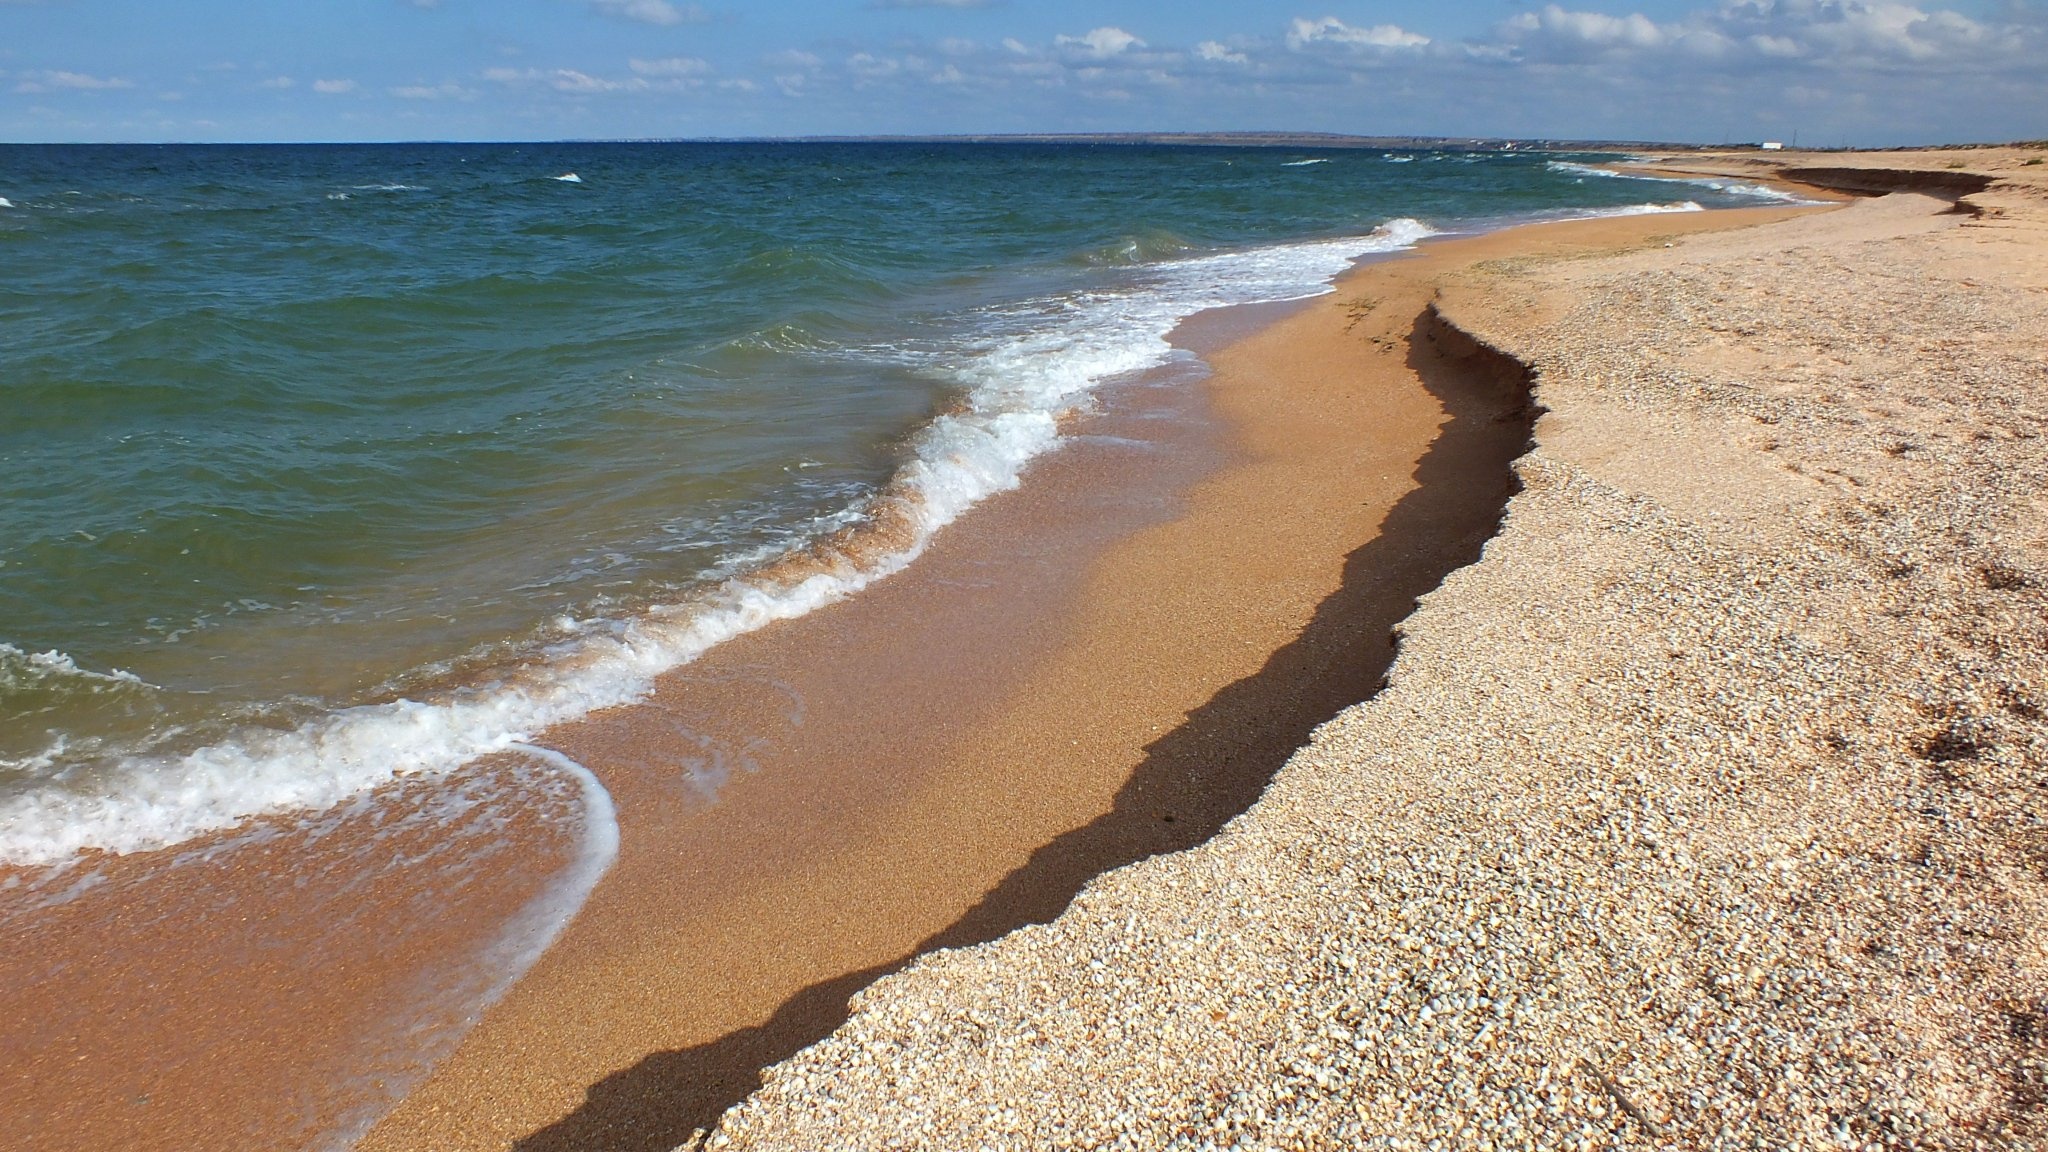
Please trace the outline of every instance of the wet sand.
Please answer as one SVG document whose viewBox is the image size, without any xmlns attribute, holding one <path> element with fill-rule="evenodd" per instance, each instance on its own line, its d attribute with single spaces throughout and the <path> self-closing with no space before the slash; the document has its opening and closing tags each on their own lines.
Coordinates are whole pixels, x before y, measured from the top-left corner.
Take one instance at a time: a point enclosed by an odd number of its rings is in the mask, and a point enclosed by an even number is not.
<svg viewBox="0 0 2048 1152">
<path fill-rule="evenodd" d="M 1203 842 L 1248 805 L 1318 724 L 1374 691 L 1390 660 L 1392 628 L 1450 571 L 1476 558 L 1508 499 L 1531 419 L 1517 369 L 1431 322 L 1428 306 L 1448 270 L 1531 257 L 1661 245 L 1666 237 L 1795 215 L 1790 208 L 1551 224 L 1428 245 L 1418 254 L 1365 266 L 1329 295 L 1212 354 L 1215 376 L 1194 393 L 1216 418 L 1178 408 L 1169 388 L 1086 429 L 1097 438 L 1035 464 L 1022 490 L 993 499 L 944 533 L 913 568 L 850 601 L 733 641 L 667 679 L 654 700 L 549 733 L 546 741 L 596 770 L 619 803 L 622 854 L 573 926 L 435 1073 L 367 1136 L 363 1149 L 663 1149 L 680 1143 L 758 1085 L 760 1069 L 829 1034 L 858 990 L 928 950 L 974 944 L 1056 916 L 1089 878 L 1130 861 Z"/>
<path fill-rule="evenodd" d="M 379 1115 L 453 1045 L 473 1005 L 516 973 L 523 942 L 509 937 L 535 899 L 545 898 L 580 845 L 576 791 L 508 785 L 522 766 L 487 760 L 449 779 L 413 781 L 333 812 L 281 817 L 160 852 L 90 858 L 36 886 L 0 887 L 0 1101 L 0 1147 L 40 1152 L 321 1147 Z M 36 880 L 37 872 L 0 870 L 0 878 Z"/>
</svg>

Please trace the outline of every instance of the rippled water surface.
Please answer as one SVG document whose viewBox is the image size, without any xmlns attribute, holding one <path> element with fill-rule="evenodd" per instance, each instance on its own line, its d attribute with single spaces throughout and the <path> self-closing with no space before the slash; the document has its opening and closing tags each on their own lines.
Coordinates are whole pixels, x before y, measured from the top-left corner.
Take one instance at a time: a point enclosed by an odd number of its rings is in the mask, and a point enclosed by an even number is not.
<svg viewBox="0 0 2048 1152">
<path fill-rule="evenodd" d="M 0 703 L 0 861 L 51 862 L 81 847 L 153 847 L 266 810 L 327 805 L 397 774 L 450 770 L 546 724 L 635 695 L 652 675 L 732 633 L 850 592 L 912 558 L 926 537 L 1057 442 L 1057 419 L 1103 381 L 1174 356 L 1163 335 L 1199 307 L 1312 295 L 1354 258 L 1444 231 L 1533 216 L 1758 202 L 1757 190 L 1623 179 L 1540 156 L 1103 146 L 589 144 L 528 146 L 0 147 Z M 760 575 L 806 547 L 820 558 L 804 575 Z"/>
</svg>

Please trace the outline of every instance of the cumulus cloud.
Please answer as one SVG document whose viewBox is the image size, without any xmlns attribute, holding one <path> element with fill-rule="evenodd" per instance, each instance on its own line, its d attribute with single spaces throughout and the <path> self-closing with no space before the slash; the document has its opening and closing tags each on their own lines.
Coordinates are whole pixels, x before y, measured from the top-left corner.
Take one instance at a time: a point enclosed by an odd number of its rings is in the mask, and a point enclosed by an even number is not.
<svg viewBox="0 0 2048 1152">
<path fill-rule="evenodd" d="M 1161 113 L 1224 122 L 1306 109 L 1338 109 L 1313 126 L 1516 132 L 1555 135 L 1627 135 L 1656 123 L 1706 123 L 1730 131 L 1792 105 L 1791 87 L 1807 83 L 1826 101 L 1872 109 L 1854 114 L 1876 122 L 1878 101 L 1892 113 L 1991 60 L 2010 78 L 2025 76 L 2025 57 L 2048 58 L 2048 29 L 2014 17 L 1970 17 L 1938 6 L 1955 0 L 1705 0 L 1690 11 L 1640 0 L 1531 0 L 1502 21 L 1468 39 L 1445 36 L 1433 25 L 1370 24 L 1280 10 L 1212 39 L 1155 43 L 1114 24 L 1039 40 L 900 37 L 887 42 L 825 39 L 744 61 L 649 55 L 623 60 L 615 71 L 527 68 L 485 72 L 488 80 L 578 100 L 604 93 L 751 92 L 801 97 L 851 121 L 860 110 L 957 104 L 956 124 L 970 130 L 988 123 L 1043 124 L 1076 114 L 1076 101 L 1138 99 L 1134 93 L 1167 92 Z M 703 9 L 669 0 L 577 0 L 592 12 L 658 23 L 698 18 Z M 1755 109 L 1726 113 L 1731 76 L 1755 96 Z M 444 85 L 387 90 L 417 100 L 461 98 Z M 931 0 L 862 0 L 871 7 L 979 7 Z M 1590 77 L 1618 98 L 1593 107 L 1582 97 Z M 1331 85 L 1355 86 L 1365 103 L 1330 100 Z M 2040 94 L 2040 78 L 2020 78 L 2006 87 Z M 931 85 L 946 86 L 960 95 L 934 101 Z M 1460 97 L 1455 114 L 1443 112 L 1449 94 Z"/>
<path fill-rule="evenodd" d="M 629 67 L 635 74 L 658 77 L 685 77 L 702 75 L 712 71 L 712 66 L 703 59 L 691 57 L 669 57 L 658 59 L 642 59 L 636 58 L 629 60 Z"/>
<path fill-rule="evenodd" d="M 1639 12 L 1619 17 L 1596 12 L 1571 11 L 1552 3 L 1539 11 L 1522 13 L 1508 20 L 1500 29 L 1500 38 L 1540 58 L 1565 60 L 1594 58 L 1619 51 L 1639 51 L 1661 47 L 1676 39 L 1677 29 L 1665 29 Z"/>
<path fill-rule="evenodd" d="M 415 100 L 472 100 L 477 95 L 474 91 L 454 82 L 445 82 L 438 85 L 409 85 L 389 88 L 389 94 L 400 99 Z"/>
<path fill-rule="evenodd" d="M 1431 43 L 1431 37 L 1409 31 L 1391 23 L 1365 27 L 1352 26 L 1332 16 L 1314 20 L 1297 18 L 1292 21 L 1286 39 L 1289 47 L 1299 50 L 1312 44 L 1323 43 L 1385 49 L 1403 49 L 1424 47 Z"/>
<path fill-rule="evenodd" d="M 592 9 L 602 14 L 619 19 L 661 26 L 672 26 L 688 23 L 702 23 L 709 19 L 708 13 L 700 6 L 693 4 L 679 6 L 667 0 L 589 0 Z"/>
<path fill-rule="evenodd" d="M 321 79 L 314 81 L 312 87 L 315 92 L 330 95 L 346 94 L 355 91 L 358 87 L 357 82 L 351 79 Z"/>
<path fill-rule="evenodd" d="M 577 70 L 565 69 L 555 69 L 545 79 L 549 85 L 559 91 L 580 94 L 613 91 L 621 87 L 620 83 L 595 77 Z"/>
<path fill-rule="evenodd" d="M 772 80 L 777 89 L 785 95 L 793 98 L 802 96 L 809 90 L 813 77 L 824 64 L 821 58 L 809 52 L 798 50 L 787 50 L 768 55 L 763 61 L 768 67 L 775 70 Z"/>
<path fill-rule="evenodd" d="M 1096 28 L 1081 36 L 1058 35 L 1055 42 L 1059 46 L 1077 48 L 1098 59 L 1104 59 L 1118 55 L 1134 47 L 1142 48 L 1146 46 L 1145 41 L 1118 27 L 1107 26 Z"/>
<path fill-rule="evenodd" d="M 651 87 L 646 80 L 638 77 L 616 80 L 592 75 L 579 70 L 563 68 L 547 69 L 517 69 L 500 67 L 486 70 L 483 74 L 485 79 L 501 84 L 515 86 L 540 86 L 571 95 L 585 95 L 630 90 L 643 90 Z"/>
<path fill-rule="evenodd" d="M 118 77 L 100 77 L 78 72 L 62 70 L 45 70 L 27 73 L 14 89 L 19 93 L 43 93 L 57 91 L 100 91 L 134 88 L 134 82 Z"/>
<path fill-rule="evenodd" d="M 1891 0 L 1733 0 L 1716 9 L 1700 10 L 1663 23 L 1639 13 L 1620 15 L 1567 9 L 1555 3 L 1514 17 L 1501 25 L 1491 43 L 1474 46 L 1503 60 L 1576 63 L 1633 58 L 1679 57 L 1729 64 L 1761 64 L 1797 60 L 1827 68 L 1987 61 L 2023 52 L 2020 28 L 1998 30 L 1954 11 L 1925 9 Z"/>
<path fill-rule="evenodd" d="M 886 77 L 896 73 L 902 69 L 902 63 L 893 59 L 878 57 L 862 51 L 847 58 L 846 65 L 848 71 L 863 78 L 874 79 Z"/>
<path fill-rule="evenodd" d="M 1224 44 L 1214 41 L 1203 41 L 1196 46 L 1195 53 L 1198 58 L 1206 61 L 1245 65 L 1249 60 L 1248 54 L 1232 50 Z"/>
<path fill-rule="evenodd" d="M 1946 10 L 1927 11 L 1911 4 L 1850 0 L 1746 0 L 1726 6 L 1712 16 L 1712 30 L 1756 52 L 1784 57 L 1832 55 L 1855 58 L 1921 61 L 1991 52 L 2017 46 L 2017 37 L 2000 33 L 1960 13 Z"/>
</svg>

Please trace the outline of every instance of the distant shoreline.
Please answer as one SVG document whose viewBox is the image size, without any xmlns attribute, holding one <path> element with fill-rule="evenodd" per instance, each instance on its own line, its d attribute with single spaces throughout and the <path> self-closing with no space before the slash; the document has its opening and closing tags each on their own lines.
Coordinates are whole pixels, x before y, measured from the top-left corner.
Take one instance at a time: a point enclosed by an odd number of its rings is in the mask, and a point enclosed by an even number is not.
<svg viewBox="0 0 2048 1152">
<path fill-rule="evenodd" d="M 577 137 L 550 139 L 472 139 L 448 138 L 362 140 L 137 141 L 0 141 L 0 148 L 173 147 L 210 148 L 449 146 L 912 144 L 1044 144 L 1242 148 L 1293 148 L 1465 152 L 1638 152 L 1739 155 L 1778 160 L 1795 152 L 1762 149 L 1759 142 L 1695 143 L 1651 140 L 1389 135 L 1275 131 L 1228 132 L 1122 132 L 643 137 Z M 1905 151 L 1956 151 L 1986 148 L 2048 149 L 2048 139 L 2001 142 L 1955 142 L 1890 148 L 1822 147 L 1799 149 L 1801 155 L 1882 155 Z"/>
<path fill-rule="evenodd" d="M 643 137 L 578 137 L 547 139 L 475 139 L 447 138 L 360 140 L 134 141 L 0 141 L 0 148 L 153 147 L 231 148 L 248 147 L 372 147 L 438 145 L 469 146 L 839 144 L 1045 144 L 1246 148 L 1296 148 L 1466 152 L 1604 152 L 1763 153 L 1757 142 L 1692 143 L 1654 140 L 1385 135 L 1276 131 L 1230 132 L 1122 132 Z M 1959 143 L 1923 145 L 1920 150 L 1955 150 L 1986 147 L 2048 147 L 2045 141 L 2016 141 L 2008 143 Z M 1813 148 L 1807 153 L 1870 154 L 1897 151 L 1879 148 Z"/>
</svg>

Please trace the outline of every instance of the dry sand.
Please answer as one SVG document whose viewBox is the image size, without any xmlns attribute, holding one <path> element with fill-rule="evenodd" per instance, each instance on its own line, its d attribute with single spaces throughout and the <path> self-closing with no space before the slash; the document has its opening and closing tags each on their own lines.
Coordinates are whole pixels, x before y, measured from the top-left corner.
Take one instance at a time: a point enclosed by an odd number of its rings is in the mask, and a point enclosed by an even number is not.
<svg viewBox="0 0 2048 1152">
<path fill-rule="evenodd" d="M 1251 810 L 1202 846 L 1127 867 L 1093 882 L 1058 919 L 977 948 L 931 954 L 861 993 L 836 1034 L 779 1066 L 705 1141 L 716 1148 L 1997 1148 L 2048 1144 L 2048 820 L 2048 620 L 2048 210 L 2034 150 L 1891 157 L 1770 157 L 1786 168 L 1862 167 L 1861 188 L 1913 187 L 1898 168 L 1932 173 L 1943 196 L 1895 195 L 1740 231 L 1676 235 L 1692 221 L 1640 223 L 1634 251 L 1586 256 L 1529 250 L 1433 268 L 1443 320 L 1532 368 L 1543 415 L 1499 533 L 1405 622 L 1388 687 L 1316 731 Z M 1401 322 L 1351 337 L 1330 370 L 1413 355 L 1418 297 L 1384 292 L 1375 269 L 1244 357 L 1290 349 L 1300 330 L 1344 307 Z M 1749 157 L 1666 161 L 1744 172 Z"/>
</svg>

